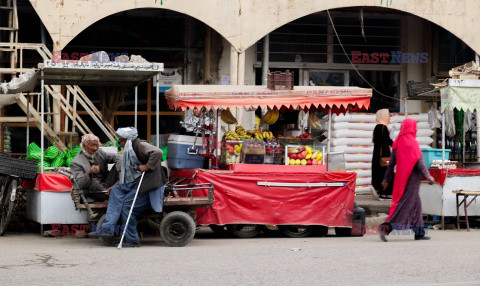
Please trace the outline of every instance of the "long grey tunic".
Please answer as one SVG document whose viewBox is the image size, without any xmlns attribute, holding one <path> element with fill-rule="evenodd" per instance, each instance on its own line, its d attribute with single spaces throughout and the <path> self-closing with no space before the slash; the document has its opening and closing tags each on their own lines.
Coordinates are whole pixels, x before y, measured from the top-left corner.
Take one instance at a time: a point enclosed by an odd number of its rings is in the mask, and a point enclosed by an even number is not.
<svg viewBox="0 0 480 286">
<path fill-rule="evenodd" d="M 411 174 L 407 182 L 403 195 L 390 219 L 390 222 L 394 229 L 407 229 L 412 226 L 422 227 L 424 226 L 421 201 L 419 194 L 419 190 L 422 176 L 428 180 L 431 176 L 422 157 L 420 157 L 413 169 Z M 393 151 L 390 162 L 385 174 L 384 180 L 392 184 L 394 176 L 394 168 L 396 164 L 396 151 Z"/>
<path fill-rule="evenodd" d="M 87 175 L 87 174 L 91 167 L 91 164 L 85 155 L 84 156 L 83 150 L 79 152 L 71 162 L 70 168 L 78 184 L 80 189 L 91 189 L 92 184 L 98 185 L 95 181 L 102 182 L 108 173 L 108 164 L 115 164 L 116 171 L 120 171 L 121 167 L 121 157 L 119 154 L 115 154 L 107 153 L 100 149 L 96 153 L 94 164 L 99 165 L 100 173 L 95 175 L 91 174 Z M 94 188 L 102 188 L 100 185 Z"/>
</svg>

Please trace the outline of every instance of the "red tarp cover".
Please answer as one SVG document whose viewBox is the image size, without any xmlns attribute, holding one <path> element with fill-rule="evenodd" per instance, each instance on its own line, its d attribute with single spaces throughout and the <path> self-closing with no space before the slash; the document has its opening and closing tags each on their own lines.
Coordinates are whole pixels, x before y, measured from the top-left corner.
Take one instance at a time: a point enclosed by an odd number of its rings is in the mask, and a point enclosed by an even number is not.
<svg viewBox="0 0 480 286">
<path fill-rule="evenodd" d="M 23 186 L 25 188 L 33 188 L 39 191 L 62 192 L 70 192 L 72 188 L 73 184 L 71 182 L 66 176 L 59 174 L 55 172 L 45 172 L 42 174 L 38 172 L 36 180 L 34 185 L 32 181 L 24 181 Z"/>
<path fill-rule="evenodd" d="M 430 174 L 434 177 L 435 181 L 441 185 L 444 185 L 447 175 L 450 176 L 480 176 L 480 170 L 476 169 L 464 169 L 458 168 L 460 169 L 429 169 Z"/>
<path fill-rule="evenodd" d="M 372 89 L 353 87 L 315 86 L 295 86 L 293 90 L 270 90 L 263 86 L 240 86 L 218 85 L 177 85 L 165 92 L 168 104 L 171 109 L 180 110 L 184 110 L 188 108 L 200 107 L 204 106 L 208 109 L 212 108 L 243 107 L 276 107 L 279 109 L 283 106 L 296 108 L 300 106 L 303 110 L 312 107 L 329 107 L 339 111 L 344 111 L 348 108 L 368 109 L 370 105 L 370 101 L 372 94 Z"/>
<path fill-rule="evenodd" d="M 281 225 L 282 224 L 318 225 L 333 226 L 352 226 L 352 218 L 354 202 L 356 173 L 347 173 L 323 172 L 319 168 L 315 171 L 307 166 L 296 168 L 280 168 L 274 165 L 237 165 L 243 170 L 237 173 L 229 171 L 219 172 L 211 172 L 200 170 L 194 179 L 194 183 L 213 183 L 215 201 L 212 207 L 202 216 L 198 219 L 197 224 L 232 224 L 236 223 Z M 257 186 L 257 181 L 300 183 L 345 182 L 345 187 L 275 187 Z M 199 208 L 197 215 L 203 214 L 204 210 Z M 250 166 L 253 171 L 249 172 L 245 168 Z M 257 173 L 257 169 L 261 167 L 262 171 Z"/>
</svg>

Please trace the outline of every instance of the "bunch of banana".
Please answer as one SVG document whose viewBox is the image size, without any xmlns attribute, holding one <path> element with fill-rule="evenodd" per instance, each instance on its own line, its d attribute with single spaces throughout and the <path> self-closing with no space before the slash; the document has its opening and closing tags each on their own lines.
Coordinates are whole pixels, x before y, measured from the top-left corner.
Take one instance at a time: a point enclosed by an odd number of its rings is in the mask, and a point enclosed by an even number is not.
<svg viewBox="0 0 480 286">
<path fill-rule="evenodd" d="M 247 134 L 247 133 L 243 126 L 239 125 L 238 125 L 235 130 L 236 133 L 241 137 L 250 137 Z"/>
<path fill-rule="evenodd" d="M 233 131 L 229 131 L 224 134 L 223 138 L 229 140 L 239 140 L 241 139 L 240 135 Z"/>
<path fill-rule="evenodd" d="M 264 123 L 269 124 L 273 124 L 278 120 L 279 116 L 279 111 L 276 109 L 272 109 L 268 108 L 268 110 L 266 114 L 262 117 L 261 121 Z"/>
<path fill-rule="evenodd" d="M 254 136 L 254 138 L 260 140 L 264 140 L 263 134 L 261 133 L 255 133 Z"/>
<path fill-rule="evenodd" d="M 264 139 L 275 139 L 275 137 L 274 137 L 272 132 L 270 131 L 265 131 L 261 133 Z"/>
<path fill-rule="evenodd" d="M 321 127 L 321 125 L 315 111 L 309 113 L 308 122 L 309 126 L 313 128 L 317 128 Z"/>
<path fill-rule="evenodd" d="M 233 116 L 229 108 L 227 108 L 221 112 L 221 120 L 226 123 L 229 124 L 235 124 L 237 123 L 237 119 Z"/>
</svg>

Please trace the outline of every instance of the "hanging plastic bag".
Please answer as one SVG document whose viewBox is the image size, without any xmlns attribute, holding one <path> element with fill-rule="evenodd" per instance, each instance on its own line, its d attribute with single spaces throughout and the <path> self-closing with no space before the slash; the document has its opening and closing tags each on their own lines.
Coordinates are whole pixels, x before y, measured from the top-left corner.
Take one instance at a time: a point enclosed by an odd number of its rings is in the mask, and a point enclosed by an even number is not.
<svg viewBox="0 0 480 286">
<path fill-rule="evenodd" d="M 50 165 L 52 167 L 61 167 L 65 164 L 66 158 L 66 153 L 64 152 L 62 152 L 54 159 Z"/>
<path fill-rule="evenodd" d="M 48 162 L 51 162 L 58 156 L 59 152 L 58 148 L 54 145 L 48 147 L 44 155 L 44 160 Z M 53 143 L 55 144 L 55 142 Z"/>
<path fill-rule="evenodd" d="M 28 145 L 27 155 L 26 159 L 36 159 L 40 160 L 41 158 L 41 151 L 40 147 L 35 143 L 33 142 Z"/>
</svg>

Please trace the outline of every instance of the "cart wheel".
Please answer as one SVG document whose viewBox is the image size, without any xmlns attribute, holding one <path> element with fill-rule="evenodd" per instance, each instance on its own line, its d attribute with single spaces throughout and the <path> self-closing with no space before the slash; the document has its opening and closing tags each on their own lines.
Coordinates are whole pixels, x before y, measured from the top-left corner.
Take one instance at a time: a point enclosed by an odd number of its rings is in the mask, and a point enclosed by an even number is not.
<svg viewBox="0 0 480 286">
<path fill-rule="evenodd" d="M 316 236 L 323 237 L 327 236 L 328 232 L 328 227 L 326 226 L 320 225 L 316 225 L 318 226 L 313 226 L 313 234 Z"/>
<path fill-rule="evenodd" d="M 112 236 L 114 237 L 100 237 L 99 239 L 107 246 L 115 246 L 119 244 L 120 240 L 121 239 L 117 236 Z M 106 214 L 103 214 L 97 222 L 96 227 L 97 225 L 97 229 L 101 227 L 101 226 L 104 222 L 106 218 Z"/>
<path fill-rule="evenodd" d="M 16 196 L 16 192 L 18 181 L 14 179 L 10 179 L 9 177 L 4 177 L 1 184 L 0 189 L 1 192 L 0 197 L 0 236 L 3 236 L 14 214 L 15 206 L 17 202 Z"/>
<path fill-rule="evenodd" d="M 228 225 L 227 226 L 227 230 L 235 236 L 241 238 L 251 238 L 255 237 L 261 232 L 261 228 L 260 225 L 248 224 L 230 224 Z"/>
<path fill-rule="evenodd" d="M 191 216 L 184 212 L 180 211 L 174 211 L 167 214 L 162 220 L 160 224 L 160 232 L 161 236 L 165 242 L 171 246 L 180 247 L 187 245 L 193 238 L 195 234 L 196 227 L 195 222 Z"/>
<path fill-rule="evenodd" d="M 351 228 L 335 227 L 335 232 L 337 236 L 347 237 L 352 235 L 352 230 Z"/>
<path fill-rule="evenodd" d="M 278 226 L 280 231 L 286 236 L 296 238 L 305 237 L 311 234 L 312 232 L 312 228 L 311 226 L 299 225 L 281 225 L 279 226 Z"/>
</svg>

